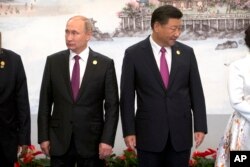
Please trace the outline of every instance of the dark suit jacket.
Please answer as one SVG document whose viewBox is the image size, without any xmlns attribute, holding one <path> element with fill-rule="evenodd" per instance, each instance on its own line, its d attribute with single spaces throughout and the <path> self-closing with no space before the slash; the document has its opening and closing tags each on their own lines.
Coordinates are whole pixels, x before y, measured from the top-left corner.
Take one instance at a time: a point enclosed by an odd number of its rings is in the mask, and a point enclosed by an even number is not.
<svg viewBox="0 0 250 167">
<path fill-rule="evenodd" d="M 113 146 L 116 132 L 119 111 L 119 104 L 117 82 L 113 60 L 110 59 L 90 49 L 89 56 L 84 76 L 81 85 L 77 100 L 78 101 L 74 102 L 70 82 L 69 65 L 69 50 L 62 51 L 49 56 L 46 63 L 41 87 L 38 117 L 38 142 L 40 143 L 49 139 L 51 146 L 50 155 L 63 155 L 68 149 L 72 135 L 73 133 L 78 152 L 84 157 L 90 157 L 98 154 L 98 147 L 100 142 L 102 142 Z M 92 62 L 97 60 L 97 65 Z"/>
<path fill-rule="evenodd" d="M 207 132 L 206 114 L 204 97 L 196 60 L 193 49 L 181 43 L 177 42 L 172 48 L 172 62 L 168 90 L 165 89 L 162 81 L 160 73 L 155 60 L 149 38 L 148 38 L 128 48 L 125 52 L 125 56 L 123 62 L 121 81 L 121 113 L 124 136 L 132 135 L 136 135 L 137 143 L 137 148 L 147 151 L 159 152 L 163 150 L 166 145 L 167 140 L 170 134 L 172 143 L 176 151 L 188 149 L 192 148 L 192 113 L 194 120 L 194 131 Z M 136 116 L 134 110 L 135 93 L 136 91 L 137 105 Z"/>
<path fill-rule="evenodd" d="M 8 145 L 2 145 L 7 147 L 4 148 L 7 154 L 8 153 L 11 158 L 16 157 L 17 153 L 17 145 L 30 145 L 30 109 L 28 95 L 26 76 L 25 73 L 21 58 L 20 56 L 10 50 L 2 49 L 2 53 L 0 53 L 0 142 L 4 141 L 8 141 Z"/>
</svg>

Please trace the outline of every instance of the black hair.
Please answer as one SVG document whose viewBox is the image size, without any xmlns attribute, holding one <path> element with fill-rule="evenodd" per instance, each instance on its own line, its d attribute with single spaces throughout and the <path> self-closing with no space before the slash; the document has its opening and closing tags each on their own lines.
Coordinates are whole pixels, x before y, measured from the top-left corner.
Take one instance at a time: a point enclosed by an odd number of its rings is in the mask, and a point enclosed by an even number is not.
<svg viewBox="0 0 250 167">
<path fill-rule="evenodd" d="M 158 22 L 163 25 L 164 24 L 166 24 L 168 22 L 169 18 L 181 19 L 183 15 L 181 11 L 177 8 L 173 6 L 169 5 L 165 5 L 161 6 L 154 10 L 153 14 L 152 12 L 151 25 L 152 30 L 154 26 L 155 21 L 156 22 Z"/>
</svg>

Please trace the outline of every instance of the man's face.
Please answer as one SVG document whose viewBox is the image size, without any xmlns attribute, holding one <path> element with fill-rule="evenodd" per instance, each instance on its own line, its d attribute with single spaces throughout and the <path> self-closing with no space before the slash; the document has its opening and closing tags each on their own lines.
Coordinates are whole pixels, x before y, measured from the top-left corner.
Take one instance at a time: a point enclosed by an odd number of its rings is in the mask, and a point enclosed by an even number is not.
<svg viewBox="0 0 250 167">
<path fill-rule="evenodd" d="M 173 46 L 180 35 L 181 33 L 182 22 L 181 19 L 178 19 L 170 18 L 166 24 L 161 25 L 160 23 L 156 22 L 154 26 L 154 31 L 153 31 L 156 42 L 162 46 L 166 46 L 170 47 Z"/>
<path fill-rule="evenodd" d="M 66 26 L 65 32 L 65 36 L 66 44 L 68 48 L 69 49 L 78 54 L 84 50 L 87 46 L 88 41 L 90 40 L 91 34 L 90 32 L 86 32 L 85 29 L 85 25 L 84 21 L 78 18 L 77 19 L 73 19 L 69 20 Z"/>
</svg>

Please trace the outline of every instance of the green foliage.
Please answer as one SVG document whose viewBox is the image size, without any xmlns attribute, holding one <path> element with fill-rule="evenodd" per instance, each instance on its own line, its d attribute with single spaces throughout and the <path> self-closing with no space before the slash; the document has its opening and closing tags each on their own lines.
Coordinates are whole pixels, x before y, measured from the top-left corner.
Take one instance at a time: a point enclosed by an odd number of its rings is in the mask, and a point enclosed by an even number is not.
<svg viewBox="0 0 250 167">
<path fill-rule="evenodd" d="M 17 167 L 21 166 L 19 167 L 50 167 L 50 159 L 48 158 L 37 158 L 39 159 L 34 159 L 31 161 L 27 163 L 22 162 L 24 161 L 19 160 L 19 166 Z"/>
<path fill-rule="evenodd" d="M 127 148 L 129 149 L 127 149 L 123 151 L 123 155 L 117 156 L 115 155 L 117 154 L 113 154 L 105 159 L 106 163 L 106 166 L 109 167 L 137 167 L 138 165 L 137 155 L 135 151 L 131 149 Z"/>
<path fill-rule="evenodd" d="M 135 151 L 128 148 L 129 149 L 124 150 L 122 155 L 118 156 L 115 154 L 113 154 L 105 159 L 106 161 L 106 167 L 136 167 L 138 166 L 138 162 L 137 155 Z M 192 158 L 189 162 L 189 167 L 214 167 L 216 155 L 216 150 L 210 149 L 210 148 L 203 152 L 196 151 L 192 154 Z"/>
<path fill-rule="evenodd" d="M 197 160 L 196 161 L 196 165 L 193 167 L 214 167 L 215 159 L 211 158 L 208 158 L 198 157 L 193 159 Z"/>
</svg>

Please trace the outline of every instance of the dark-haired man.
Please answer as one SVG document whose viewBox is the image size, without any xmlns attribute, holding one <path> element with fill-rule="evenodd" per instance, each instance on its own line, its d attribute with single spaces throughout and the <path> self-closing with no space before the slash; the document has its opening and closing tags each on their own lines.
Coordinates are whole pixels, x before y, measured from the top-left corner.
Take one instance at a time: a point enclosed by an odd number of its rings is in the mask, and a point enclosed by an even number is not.
<svg viewBox="0 0 250 167">
<path fill-rule="evenodd" d="M 31 144 L 31 137 L 30 139 L 31 131 L 30 108 L 28 94 L 27 81 L 25 71 L 22 60 L 20 55 L 12 51 L 7 49 L 1 48 L 0 55 L 0 167 L 13 167 L 15 162 L 17 161 L 17 155 L 20 151 L 23 153 L 27 151 L 27 146 Z"/>
<path fill-rule="evenodd" d="M 201 144 L 207 131 L 205 101 L 197 64 L 193 49 L 188 46 L 176 41 L 181 34 L 182 22 L 182 12 L 178 9 L 170 5 L 166 5 L 158 8 L 153 12 L 151 22 L 152 34 L 144 40 L 126 49 L 123 63 L 121 81 L 121 114 L 124 136 L 126 145 L 131 148 L 137 148 L 140 167 L 187 167 L 188 165 L 193 138 L 193 126 L 196 148 Z M 137 98 L 137 105 L 136 116 L 134 107 L 135 101 L 135 94 Z"/>
</svg>

